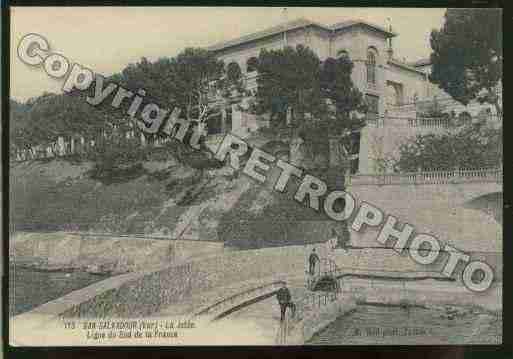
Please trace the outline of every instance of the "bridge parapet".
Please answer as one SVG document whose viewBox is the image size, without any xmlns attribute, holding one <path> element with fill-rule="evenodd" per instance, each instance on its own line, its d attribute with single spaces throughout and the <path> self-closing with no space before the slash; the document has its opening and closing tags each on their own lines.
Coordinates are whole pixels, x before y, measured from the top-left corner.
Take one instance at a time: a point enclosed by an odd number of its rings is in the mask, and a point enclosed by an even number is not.
<svg viewBox="0 0 513 359">
<path fill-rule="evenodd" d="M 490 182 L 503 183 L 503 172 L 502 168 L 490 168 L 488 169 L 464 169 L 449 171 L 426 171 L 397 173 L 375 174 L 361 174 L 348 176 L 346 182 L 346 186 L 371 185 L 417 184 L 442 184 L 461 183 Z"/>
<path fill-rule="evenodd" d="M 337 292 L 314 292 L 307 295 L 295 305 L 297 306 L 296 315 L 292 318 L 288 317 L 286 322 L 282 326 L 282 331 L 278 337 L 278 344 L 295 345 L 302 345 L 308 340 L 317 332 L 321 330 L 335 320 L 339 316 L 352 311 L 356 309 L 356 303 L 353 297 L 349 295 L 343 295 Z"/>
<path fill-rule="evenodd" d="M 384 116 L 366 120 L 367 124 L 377 128 L 390 127 L 399 127 L 408 128 L 414 130 L 430 130 L 430 132 L 438 130 L 441 131 L 447 131 L 455 128 L 448 119 L 436 117 L 428 118 L 417 118 L 411 113 L 402 113 L 398 115 L 395 113 L 391 112 Z"/>
</svg>

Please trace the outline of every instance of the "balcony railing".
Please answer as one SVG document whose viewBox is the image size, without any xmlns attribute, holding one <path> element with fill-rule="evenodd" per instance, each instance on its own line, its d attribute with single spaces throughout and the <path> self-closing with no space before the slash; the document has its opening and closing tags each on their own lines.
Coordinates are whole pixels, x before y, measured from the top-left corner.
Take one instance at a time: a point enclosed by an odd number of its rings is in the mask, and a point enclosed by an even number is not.
<svg viewBox="0 0 513 359">
<path fill-rule="evenodd" d="M 244 83 L 246 90 L 253 91 L 251 90 L 256 90 L 258 86 L 257 84 L 257 80 L 258 74 L 256 71 L 253 71 L 246 74 L 244 78 Z"/>
</svg>

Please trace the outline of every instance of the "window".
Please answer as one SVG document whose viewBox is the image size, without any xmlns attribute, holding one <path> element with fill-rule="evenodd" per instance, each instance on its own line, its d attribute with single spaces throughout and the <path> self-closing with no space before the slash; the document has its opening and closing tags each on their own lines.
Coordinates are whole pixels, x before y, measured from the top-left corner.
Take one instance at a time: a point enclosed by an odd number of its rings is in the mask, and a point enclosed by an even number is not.
<svg viewBox="0 0 513 359">
<path fill-rule="evenodd" d="M 367 83 L 371 85 L 375 85 L 376 83 L 376 52 L 374 49 L 370 48 L 367 53 L 366 70 L 367 68 Z"/>
<path fill-rule="evenodd" d="M 472 121 L 472 117 L 468 112 L 464 111 L 458 115 L 458 121 L 461 125 L 470 123 Z"/>
<path fill-rule="evenodd" d="M 357 157 L 350 160 L 350 173 L 352 174 L 356 174 L 358 172 L 359 162 L 359 158 Z"/>
<path fill-rule="evenodd" d="M 367 94 L 365 98 L 368 107 L 367 112 L 367 120 L 371 120 L 375 121 L 378 119 L 379 115 L 379 97 L 377 96 Z"/>
<path fill-rule="evenodd" d="M 248 59 L 246 63 L 246 72 L 250 72 L 257 71 L 258 61 L 259 60 L 255 57 L 252 57 Z"/>
<path fill-rule="evenodd" d="M 349 152 L 351 155 L 355 154 L 359 154 L 360 150 L 360 140 L 361 134 L 360 136 L 360 131 L 355 131 L 350 134 L 350 141 Z"/>
</svg>

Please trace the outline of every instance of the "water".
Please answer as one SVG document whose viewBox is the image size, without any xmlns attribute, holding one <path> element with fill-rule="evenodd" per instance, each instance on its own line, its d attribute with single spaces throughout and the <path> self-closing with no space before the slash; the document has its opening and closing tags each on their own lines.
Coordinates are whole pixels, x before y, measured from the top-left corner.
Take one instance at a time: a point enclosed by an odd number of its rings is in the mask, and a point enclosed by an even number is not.
<svg viewBox="0 0 513 359">
<path fill-rule="evenodd" d="M 53 300 L 73 291 L 87 286 L 93 283 L 107 278 L 107 275 L 98 275 L 85 272 L 47 272 L 14 266 L 10 266 L 9 293 L 9 312 L 11 316 L 19 314 L 30 310 L 49 301 Z"/>
<path fill-rule="evenodd" d="M 499 344 L 502 340 L 502 313 L 485 312 L 462 308 L 453 309 L 440 308 L 440 310 L 417 308 L 404 309 L 397 307 L 358 306 L 355 312 L 338 318 L 327 327 L 313 336 L 307 344 L 332 345 L 349 345 L 426 344 Z M 451 314 L 451 310 L 457 310 L 458 314 Z"/>
</svg>

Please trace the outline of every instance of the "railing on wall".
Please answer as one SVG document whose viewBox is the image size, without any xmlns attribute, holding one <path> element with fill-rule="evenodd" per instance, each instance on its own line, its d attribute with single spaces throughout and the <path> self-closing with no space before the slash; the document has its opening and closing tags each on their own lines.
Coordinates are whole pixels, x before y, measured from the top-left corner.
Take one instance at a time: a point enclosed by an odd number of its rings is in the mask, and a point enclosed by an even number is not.
<svg viewBox="0 0 513 359">
<path fill-rule="evenodd" d="M 329 291 L 325 292 L 315 292 L 307 294 L 299 303 L 301 309 L 305 311 L 312 311 L 317 310 L 322 307 L 325 306 L 338 299 L 341 294 L 337 291 Z"/>
<path fill-rule="evenodd" d="M 502 121 L 502 117 L 497 114 L 494 106 L 475 103 L 464 105 L 449 97 L 441 98 L 435 97 L 431 99 L 421 100 L 417 100 L 413 102 L 400 104 L 387 104 L 385 114 L 377 121 L 369 121 L 368 123 L 372 125 L 381 127 L 386 126 L 405 126 L 415 128 L 446 129 L 454 127 L 453 120 L 440 116 L 428 117 L 427 114 L 432 113 L 444 113 L 448 114 L 452 113 L 456 119 L 461 115 L 465 113 L 473 119 L 486 120 L 498 126 Z"/>
<path fill-rule="evenodd" d="M 455 124 L 452 119 L 439 117 L 415 117 L 415 115 L 408 116 L 403 114 L 399 116 L 400 115 L 384 114 L 386 115 L 373 118 L 369 117 L 366 119 L 366 123 L 375 127 L 383 127 L 387 126 L 396 127 L 405 127 L 417 129 L 441 129 L 446 130 L 459 128 Z M 499 126 L 500 122 L 497 115 L 486 115 L 487 119 L 491 121 L 495 126 Z M 469 120 L 472 120 L 480 116 L 475 116 Z"/>
<path fill-rule="evenodd" d="M 34 146 L 21 149 L 14 149 L 11 153 L 11 161 L 16 162 L 49 158 L 63 157 L 78 154 L 82 154 L 96 147 L 96 142 L 93 140 L 88 140 L 78 137 L 66 139 L 60 137 L 59 141 L 52 142 L 47 144 Z M 139 144 L 142 147 L 147 146 L 160 147 L 165 143 L 170 141 L 170 138 L 159 138 L 152 141 L 148 141 L 141 137 Z M 129 132 L 124 136 L 130 136 Z"/>
<path fill-rule="evenodd" d="M 337 290 L 329 291 L 310 291 L 298 301 L 294 301 L 294 316 L 291 316 L 291 310 L 287 309 L 285 320 L 280 323 L 276 339 L 276 344 L 287 344 L 291 330 L 301 321 L 305 319 L 305 316 L 318 312 L 321 308 L 329 305 L 339 299 L 341 293 L 338 286 Z M 321 259 L 317 265 L 314 274 L 307 277 L 307 289 L 312 290 L 311 286 L 315 284 L 315 281 L 327 276 L 331 276 L 338 282 L 336 278 L 342 273 L 336 265 L 334 261 L 330 259 Z"/>
<path fill-rule="evenodd" d="M 308 289 L 312 289 L 315 285 L 318 280 L 323 277 L 330 276 L 336 278 L 342 273 L 340 269 L 332 259 L 326 258 L 322 258 L 316 265 L 313 275 L 307 273 L 306 285 Z"/>
<path fill-rule="evenodd" d="M 469 182 L 494 182 L 503 183 L 503 172 L 502 168 L 493 168 L 491 169 L 462 169 L 450 171 L 425 171 L 401 173 L 379 174 L 360 174 L 348 176 L 346 180 L 346 185 L 380 185 L 403 184 L 435 184 Z"/>
<path fill-rule="evenodd" d="M 318 312 L 319 309 L 332 303 L 338 299 L 341 294 L 337 292 L 314 292 L 308 294 L 299 301 L 295 302 L 296 310 L 294 317 L 292 317 L 289 310 L 287 310 L 285 320 L 280 324 L 276 338 L 276 344 L 281 345 L 289 344 L 288 342 L 291 338 L 289 337 L 292 331 L 305 316 L 308 313 Z"/>
<path fill-rule="evenodd" d="M 413 116 L 407 116 L 403 115 L 401 116 L 386 114 L 385 116 L 381 116 L 374 118 L 367 118 L 366 123 L 375 127 L 383 127 L 387 126 L 400 127 L 406 127 L 419 129 L 423 128 L 436 129 L 449 129 L 454 127 L 449 119 L 436 117 L 416 118 Z"/>
<path fill-rule="evenodd" d="M 281 287 L 286 282 L 280 281 L 276 281 L 264 284 L 254 288 L 251 288 L 222 299 L 197 311 L 192 317 L 208 316 L 215 320 L 220 319 L 229 314 L 254 302 L 254 301 L 264 299 L 274 295 Z"/>
</svg>

